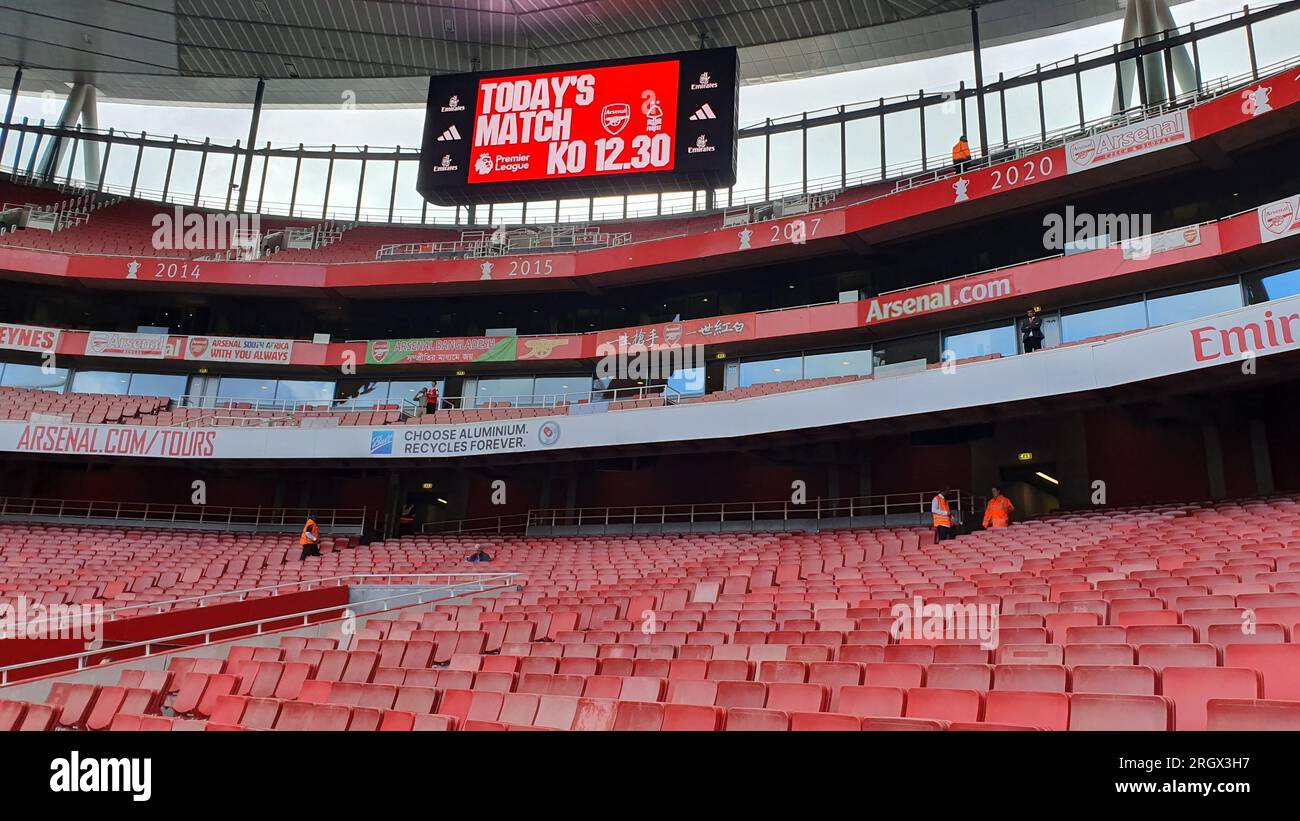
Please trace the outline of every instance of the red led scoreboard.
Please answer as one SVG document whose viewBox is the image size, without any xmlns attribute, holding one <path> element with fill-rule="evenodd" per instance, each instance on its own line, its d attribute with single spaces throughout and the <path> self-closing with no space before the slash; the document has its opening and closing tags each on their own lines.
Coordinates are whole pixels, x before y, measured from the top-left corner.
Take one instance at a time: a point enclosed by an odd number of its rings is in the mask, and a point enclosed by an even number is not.
<svg viewBox="0 0 1300 821">
<path fill-rule="evenodd" d="M 736 180 L 736 120 L 738 89 L 738 55 L 733 47 L 650 57 L 511 71 L 434 76 L 430 82 L 418 188 L 425 198 L 442 206 L 531 198 L 559 198 L 730 187 Z"/>
</svg>

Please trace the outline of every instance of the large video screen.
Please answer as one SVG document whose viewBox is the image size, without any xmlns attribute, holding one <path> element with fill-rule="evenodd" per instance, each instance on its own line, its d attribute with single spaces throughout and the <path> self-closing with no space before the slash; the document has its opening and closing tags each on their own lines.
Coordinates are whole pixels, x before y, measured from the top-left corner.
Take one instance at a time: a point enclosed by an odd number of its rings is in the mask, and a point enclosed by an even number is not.
<svg viewBox="0 0 1300 821">
<path fill-rule="evenodd" d="M 734 47 L 633 59 L 516 71 L 434 76 L 430 81 L 418 189 L 426 199 L 440 205 L 463 205 L 534 198 L 562 198 L 727 187 L 735 184 L 738 57 Z"/>
</svg>

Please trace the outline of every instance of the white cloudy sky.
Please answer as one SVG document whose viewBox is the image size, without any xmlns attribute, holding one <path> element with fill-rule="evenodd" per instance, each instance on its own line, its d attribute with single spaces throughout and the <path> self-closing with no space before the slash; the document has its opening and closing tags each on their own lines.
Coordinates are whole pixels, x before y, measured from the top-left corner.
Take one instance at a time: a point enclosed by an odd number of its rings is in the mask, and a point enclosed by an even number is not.
<svg viewBox="0 0 1300 821">
<path fill-rule="evenodd" d="M 974 77 L 969 53 L 908 63 L 742 88 L 741 124 L 864 100 L 956 86 L 957 80 Z M 422 110 L 352 110 L 307 111 L 286 109 L 264 111 L 259 142 L 269 140 L 278 145 L 295 143 L 386 146 L 419 146 L 422 120 Z M 248 110 L 197 109 L 100 103 L 100 127 L 197 137 L 226 142 L 247 138 Z M 1121 21 L 1114 22 L 985 50 L 985 77 L 995 77 L 1000 70 L 1012 75 L 1034 66 L 1112 45 L 1119 39 Z M 1192 0 L 1174 7 L 1180 25 L 1240 10 L 1243 0 Z M 14 117 L 57 118 L 58 104 L 21 96 Z M 1256 38 L 1268 38 L 1268 31 L 1259 30 Z M 7 102 L 8 93 L 0 93 L 0 104 Z"/>
</svg>

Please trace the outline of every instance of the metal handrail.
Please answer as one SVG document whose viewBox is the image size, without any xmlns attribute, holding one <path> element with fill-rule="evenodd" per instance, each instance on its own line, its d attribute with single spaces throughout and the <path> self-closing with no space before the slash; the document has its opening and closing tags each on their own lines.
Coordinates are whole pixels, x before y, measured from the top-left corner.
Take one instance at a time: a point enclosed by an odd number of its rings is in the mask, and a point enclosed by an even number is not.
<svg viewBox="0 0 1300 821">
<path fill-rule="evenodd" d="M 303 591 L 326 587 L 343 586 L 345 580 L 358 579 L 388 579 L 387 584 L 392 584 L 392 578 L 446 578 L 466 576 L 481 577 L 514 577 L 514 573 L 406 573 L 393 572 L 385 574 L 369 573 L 355 573 L 296 582 L 289 582 L 222 592 L 214 592 L 144 604 L 127 605 L 103 611 L 104 621 L 115 621 L 118 617 L 113 614 L 131 611 L 133 617 L 153 609 L 159 615 L 180 604 L 197 603 L 197 609 L 203 609 L 205 601 L 239 596 L 239 601 L 246 601 L 252 593 L 271 592 L 292 588 Z"/>
<path fill-rule="evenodd" d="M 781 521 L 917 513 L 929 513 L 931 500 L 939 491 L 952 498 L 952 507 L 962 510 L 963 493 L 959 490 L 945 489 L 914 493 L 892 494 L 824 499 L 817 497 L 799 505 L 787 499 L 762 502 L 727 502 L 674 505 L 620 506 L 562 509 L 537 509 L 529 512 L 529 526 L 559 526 L 592 524 L 640 524 L 703 523 L 737 521 Z"/>
<path fill-rule="evenodd" d="M 225 625 L 86 651 L 14 664 L 0 667 L 0 686 L 11 684 L 10 673 L 14 671 L 71 661 L 77 661 L 76 671 L 86 670 L 90 659 L 140 648 L 144 649 L 143 659 L 157 654 L 151 651 L 154 645 L 175 644 L 186 639 L 202 637 L 203 641 L 198 645 L 191 644 L 180 647 L 168 647 L 164 652 L 213 644 L 212 636 L 251 627 L 258 628 L 253 635 L 262 635 L 266 632 L 277 632 L 295 627 L 279 626 L 270 631 L 263 630 L 264 625 L 302 618 L 302 627 L 312 625 L 311 616 L 350 611 L 351 604 L 345 603 L 299 612 L 267 617 L 251 621 Z M 431 592 L 444 592 L 448 594 L 429 601 L 457 598 L 467 593 L 484 592 L 509 586 L 505 583 L 487 587 L 483 579 L 422 591 L 410 591 L 374 599 L 369 599 L 356 603 L 359 608 L 401 599 L 417 598 L 401 607 L 425 603 L 424 594 Z M 487 574 L 468 574 L 426 574 L 433 577 L 490 576 L 510 581 L 519 574 L 513 573 Z M 367 611 L 366 616 L 398 609 L 392 606 L 385 606 L 373 612 Z M 221 642 L 248 638 L 243 635 L 217 640 Z M 134 656 L 123 661 L 135 660 L 142 657 Z M 338 619 L 326 619 L 318 624 Z M 413 577 L 421 574 L 407 574 Z"/>
<path fill-rule="evenodd" d="M 368 508 L 288 508 L 169 504 L 153 502 L 121 502 L 20 497 L 0 497 L 0 518 L 26 516 L 54 516 L 58 522 L 88 521 L 92 519 L 105 519 L 163 526 L 170 523 L 209 524 L 215 525 L 291 526 L 296 529 L 310 515 L 321 527 L 364 527 Z"/>
<path fill-rule="evenodd" d="M 958 488 L 931 491 L 832 498 L 814 498 L 801 505 L 788 500 L 757 502 L 721 502 L 675 505 L 623 506 L 579 508 L 539 508 L 520 514 L 428 523 L 422 527 L 422 534 L 444 535 L 516 532 L 537 526 L 569 526 L 625 524 L 690 524 L 711 522 L 818 520 L 835 518 L 919 513 L 929 513 L 931 500 L 936 493 L 944 493 L 953 510 L 975 513 L 975 499 Z"/>
</svg>

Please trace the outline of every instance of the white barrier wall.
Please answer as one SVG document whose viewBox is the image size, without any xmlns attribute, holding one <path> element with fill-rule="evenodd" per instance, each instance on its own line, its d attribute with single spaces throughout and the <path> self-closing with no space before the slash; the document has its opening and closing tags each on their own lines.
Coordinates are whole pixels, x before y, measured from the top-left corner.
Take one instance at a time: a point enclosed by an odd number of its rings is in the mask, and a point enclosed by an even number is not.
<svg viewBox="0 0 1300 821">
<path fill-rule="evenodd" d="M 746 399 L 582 415 L 459 424 L 383 427 L 186 429 L 131 426 L 0 422 L 0 452 L 180 459 L 433 459 L 749 436 L 1032 399 L 1107 388 L 1235 362 L 1246 361 L 1300 348 L 1300 295 L 1100 342 L 916 373 Z"/>
</svg>

